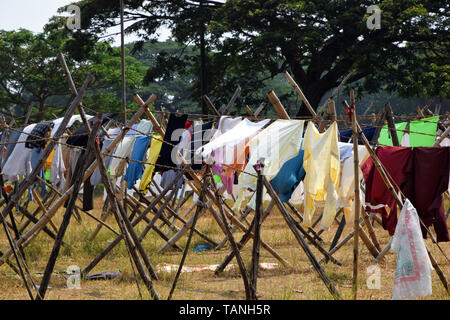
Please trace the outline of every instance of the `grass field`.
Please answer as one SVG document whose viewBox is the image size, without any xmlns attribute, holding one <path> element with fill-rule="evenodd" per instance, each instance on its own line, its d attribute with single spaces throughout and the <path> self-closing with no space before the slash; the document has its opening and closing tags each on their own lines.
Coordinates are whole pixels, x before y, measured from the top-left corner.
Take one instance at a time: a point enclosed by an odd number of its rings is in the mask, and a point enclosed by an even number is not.
<svg viewBox="0 0 450 320">
<path fill-rule="evenodd" d="M 128 254 L 123 241 L 104 259 L 93 269 L 91 273 L 122 270 L 122 278 L 110 280 L 82 281 L 80 289 L 67 289 L 66 279 L 60 274 L 72 265 L 77 265 L 83 270 L 116 236 L 104 227 L 92 242 L 87 240 L 98 223 L 83 214 L 80 224 L 73 217 L 64 240 L 66 244 L 61 249 L 50 284 L 51 289 L 47 291 L 46 299 L 74 299 L 78 300 L 97 299 L 141 299 Z M 262 239 L 293 265 L 294 269 L 288 269 L 279 264 L 273 269 L 259 271 L 257 290 L 259 299 L 295 300 L 308 299 L 333 299 L 324 285 L 276 208 L 262 225 Z M 173 299 L 184 300 L 226 300 L 245 299 L 244 286 L 237 267 L 216 276 L 212 270 L 181 274 Z M 385 260 L 378 264 L 381 270 L 381 289 L 368 289 L 366 283 L 368 275 L 365 270 L 372 264 L 372 256 L 360 240 L 360 246 L 358 299 L 391 299 L 397 254 L 390 252 L 386 255 Z M 353 239 L 333 255 L 344 265 L 340 266 L 329 263 L 324 265 L 324 269 L 344 299 L 351 299 L 353 248 Z M 26 257 L 35 282 L 39 284 L 54 241 L 42 232 L 25 250 Z M 21 280 L 8 265 L 4 264 L 0 266 L 0 299 L 29 299 L 26 290 Z M 152 230 L 145 239 L 143 245 L 154 267 L 165 263 L 178 265 L 183 253 L 170 249 L 163 254 L 155 253 L 165 242 Z M 199 253 L 189 250 L 185 265 L 204 265 L 219 264 L 230 250 L 229 244 L 219 251 L 210 250 Z M 199 219 L 197 228 L 219 243 L 223 238 L 222 232 L 210 214 L 207 213 Z M 176 272 L 159 272 L 159 280 L 154 282 L 157 291 L 162 299 L 167 299 Z M 425 241 L 448 278 L 450 274 L 450 265 L 437 247 L 429 239 Z M 432 272 L 433 294 L 422 299 L 449 299 L 436 273 Z M 323 233 L 324 247 L 328 249 L 337 228 L 336 222 L 330 230 Z M 376 224 L 375 231 L 382 247 L 389 241 L 388 233 Z M 245 264 L 250 267 L 252 243 L 250 240 L 242 251 Z M 278 263 L 267 251 L 261 248 L 260 262 Z M 0 249 L 3 253 L 9 248 L 3 229 L 0 233 Z M 97 197 L 92 213 L 99 218 L 103 201 Z M 191 244 L 191 249 L 200 244 L 207 243 L 195 234 Z M 151 298 L 142 282 L 137 281 L 144 299 Z M 64 212 L 62 208 L 53 219 L 54 224 L 59 226 Z M 450 243 L 440 243 L 445 253 L 450 257 Z M 115 221 L 111 216 L 107 221 L 114 229 L 119 231 Z M 138 236 L 145 227 L 145 223 L 141 223 L 136 229 Z M 186 235 L 177 244 L 183 248 L 187 240 Z M 323 256 L 313 247 L 312 250 L 318 259 Z M 353 228 L 346 226 L 341 239 Z M 242 232 L 235 232 L 236 239 L 240 239 Z"/>
</svg>

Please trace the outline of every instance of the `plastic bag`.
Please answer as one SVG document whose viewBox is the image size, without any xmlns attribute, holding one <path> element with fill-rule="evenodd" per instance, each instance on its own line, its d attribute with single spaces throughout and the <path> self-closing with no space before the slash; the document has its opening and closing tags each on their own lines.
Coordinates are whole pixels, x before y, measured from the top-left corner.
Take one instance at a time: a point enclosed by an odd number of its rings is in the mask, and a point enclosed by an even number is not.
<svg viewBox="0 0 450 320">
<path fill-rule="evenodd" d="M 416 210 L 407 198 L 406 199 L 397 224 L 391 247 L 392 250 L 398 253 L 397 264 L 394 279 L 393 300 L 404 299 L 411 299 L 418 297 L 432 294 L 431 272 L 433 269 L 423 239 L 418 215 Z"/>
</svg>

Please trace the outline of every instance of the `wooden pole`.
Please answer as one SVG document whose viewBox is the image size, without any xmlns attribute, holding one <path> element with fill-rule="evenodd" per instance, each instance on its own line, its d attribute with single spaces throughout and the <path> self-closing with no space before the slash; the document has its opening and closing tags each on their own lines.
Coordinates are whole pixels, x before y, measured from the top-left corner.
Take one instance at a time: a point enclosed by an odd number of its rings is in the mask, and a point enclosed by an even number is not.
<svg viewBox="0 0 450 320">
<path fill-rule="evenodd" d="M 270 91 L 267 95 L 267 96 L 277 112 L 281 119 L 290 119 L 289 115 L 288 114 L 280 101 L 276 95 L 274 91 Z"/>
<path fill-rule="evenodd" d="M 120 24 L 121 46 L 121 65 L 122 87 L 122 111 L 123 115 L 122 117 L 122 121 L 125 126 L 126 123 L 126 114 L 127 110 L 126 105 L 126 83 L 125 62 L 125 48 L 124 21 L 124 0 L 119 0 L 120 2 Z"/>
<path fill-rule="evenodd" d="M 232 249 L 236 257 L 237 262 L 240 270 L 242 279 L 244 283 L 244 287 L 246 295 L 246 300 L 250 300 L 252 296 L 252 289 L 247 271 L 246 269 L 237 244 L 230 229 L 223 211 L 222 202 L 223 200 L 221 194 L 219 194 L 215 181 L 211 178 L 211 183 L 213 187 L 215 195 L 219 199 L 218 204 L 220 216 L 224 224 L 226 231 L 227 237 L 229 240 Z M 256 296 L 256 289 L 255 294 Z"/>
<path fill-rule="evenodd" d="M 193 230 L 196 225 L 197 220 L 200 212 L 204 210 L 203 206 L 204 206 L 205 193 L 208 185 L 208 181 L 203 181 L 202 189 L 200 193 L 199 199 L 197 204 L 197 208 L 193 218 L 193 222 L 183 255 L 173 283 L 167 300 L 171 300 L 174 291 L 176 287 L 177 282 L 181 273 L 183 265 L 187 255 L 193 234 Z M 207 174 L 204 180 L 208 180 L 209 176 L 210 176 L 209 171 L 209 166 L 208 164 Z"/>
<path fill-rule="evenodd" d="M 360 190 L 359 185 L 360 181 L 359 176 L 359 166 L 358 143 L 358 137 L 356 125 L 356 105 L 355 100 L 353 94 L 353 89 L 351 89 L 352 98 L 351 113 L 352 124 L 353 144 L 354 168 L 354 188 L 355 193 L 354 206 L 354 233 L 353 256 L 353 270 L 352 289 L 353 299 L 356 300 L 357 299 L 358 275 L 358 258 L 359 250 L 358 246 L 359 234 L 359 224 L 360 216 L 359 214 L 361 206 L 360 199 Z"/>
<path fill-rule="evenodd" d="M 394 146 L 400 146 L 400 145 L 397 133 L 395 126 L 392 110 L 392 109 L 389 102 L 388 102 L 385 107 L 386 113 L 385 112 L 387 123 L 388 121 L 388 127 L 391 134 L 392 140 Z"/>
<path fill-rule="evenodd" d="M 298 231 L 293 220 L 291 215 L 289 214 L 279 198 L 276 194 L 267 178 L 263 177 L 264 184 L 267 190 L 282 214 L 286 222 L 293 233 L 296 239 L 306 254 L 312 265 L 327 288 L 331 294 L 336 300 L 341 298 L 339 293 L 329 278 L 326 273 L 320 265 L 304 239 Z"/>
<path fill-rule="evenodd" d="M 257 173 L 256 200 L 256 207 L 254 219 L 255 220 L 254 227 L 253 249 L 252 252 L 252 262 L 250 270 L 250 283 L 251 291 L 250 300 L 257 300 L 257 283 L 259 262 L 260 252 L 260 235 L 262 216 L 263 192 L 263 172 L 264 166 L 263 159 L 260 159 L 254 167 L 254 168 Z"/>
<path fill-rule="evenodd" d="M 311 105 L 302 91 L 299 86 L 287 71 L 284 73 L 286 77 L 289 82 L 297 92 L 299 94 L 307 108 L 313 117 L 314 118 L 318 117 L 314 109 Z"/>
</svg>

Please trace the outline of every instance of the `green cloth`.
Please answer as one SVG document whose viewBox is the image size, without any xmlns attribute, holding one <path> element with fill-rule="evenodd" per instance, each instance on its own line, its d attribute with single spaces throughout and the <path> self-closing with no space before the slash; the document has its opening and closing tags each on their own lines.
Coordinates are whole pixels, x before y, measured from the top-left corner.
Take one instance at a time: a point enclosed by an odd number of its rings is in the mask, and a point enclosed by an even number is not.
<svg viewBox="0 0 450 320">
<path fill-rule="evenodd" d="M 425 118 L 420 120 L 412 121 L 410 124 L 410 147 L 428 147 L 433 146 L 436 139 L 437 124 L 439 120 L 439 116 L 435 116 L 433 117 Z M 420 134 L 424 132 L 426 134 Z"/>
<path fill-rule="evenodd" d="M 50 181 L 50 169 L 46 169 L 48 170 L 45 170 L 44 176 L 46 181 Z"/>
<path fill-rule="evenodd" d="M 380 132 L 378 143 L 379 145 L 392 146 L 393 146 L 393 143 L 391 135 L 387 125 L 384 125 L 381 131 Z M 401 143 L 402 138 L 405 130 L 408 123 L 406 122 L 401 122 L 403 123 L 399 123 L 395 124 L 395 126 L 397 133 L 399 143 Z M 403 130 L 404 131 L 399 131 L 399 130 Z"/>
<path fill-rule="evenodd" d="M 222 181 L 220 177 L 221 176 L 219 176 L 216 174 L 215 173 L 213 177 L 215 182 L 218 183 L 222 183 Z"/>
</svg>

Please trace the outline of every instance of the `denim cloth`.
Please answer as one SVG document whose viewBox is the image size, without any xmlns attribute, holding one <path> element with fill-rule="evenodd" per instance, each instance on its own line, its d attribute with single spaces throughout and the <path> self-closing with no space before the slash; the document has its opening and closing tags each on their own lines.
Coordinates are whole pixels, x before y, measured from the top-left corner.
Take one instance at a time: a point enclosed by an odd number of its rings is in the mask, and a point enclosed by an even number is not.
<svg viewBox="0 0 450 320">
<path fill-rule="evenodd" d="M 272 179 L 271 183 L 274 190 L 278 192 L 280 196 L 280 199 L 284 202 L 288 202 L 298 185 L 304 178 L 306 173 L 303 167 L 303 161 L 304 151 L 301 147 L 297 156 L 285 162 L 276 176 Z"/>
<path fill-rule="evenodd" d="M 144 170 L 144 166 L 143 163 L 136 162 L 130 161 L 125 176 L 125 180 L 128 184 L 128 189 L 132 189 L 135 184 L 137 180 L 141 178 Z M 138 136 L 135 141 L 132 153 L 130 159 L 132 160 L 143 161 L 146 151 L 150 141 L 150 137 L 146 136 Z"/>
</svg>

